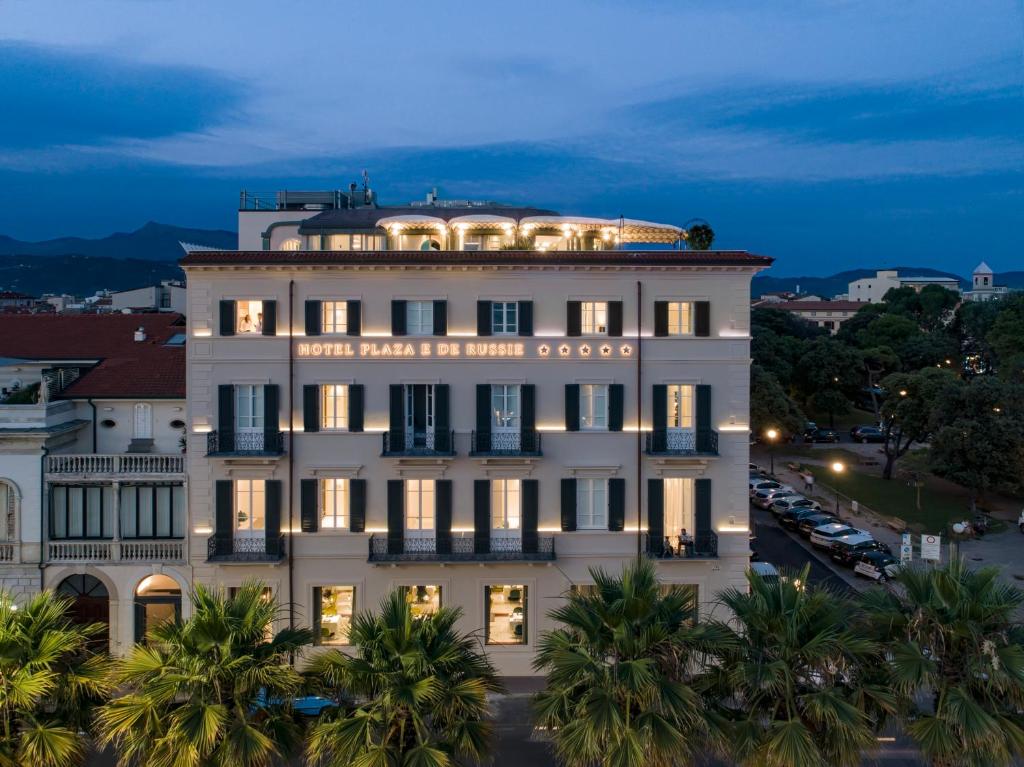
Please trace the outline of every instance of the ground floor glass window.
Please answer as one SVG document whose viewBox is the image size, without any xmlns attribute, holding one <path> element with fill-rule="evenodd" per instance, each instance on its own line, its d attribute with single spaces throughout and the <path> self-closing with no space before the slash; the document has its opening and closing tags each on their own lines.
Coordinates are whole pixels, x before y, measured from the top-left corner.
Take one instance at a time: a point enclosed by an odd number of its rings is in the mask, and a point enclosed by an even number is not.
<svg viewBox="0 0 1024 767">
<path fill-rule="evenodd" d="M 441 585 L 413 585 L 405 587 L 407 600 L 410 604 L 412 615 L 418 617 L 435 613 L 441 606 Z"/>
<path fill-rule="evenodd" d="M 340 645 L 347 644 L 355 605 L 355 586 L 318 586 L 313 589 L 314 615 L 313 630 L 317 643 L 325 645 Z"/>
<path fill-rule="evenodd" d="M 521 645 L 527 643 L 527 587 L 523 585 L 489 585 L 484 587 L 486 622 L 486 645 Z"/>
</svg>

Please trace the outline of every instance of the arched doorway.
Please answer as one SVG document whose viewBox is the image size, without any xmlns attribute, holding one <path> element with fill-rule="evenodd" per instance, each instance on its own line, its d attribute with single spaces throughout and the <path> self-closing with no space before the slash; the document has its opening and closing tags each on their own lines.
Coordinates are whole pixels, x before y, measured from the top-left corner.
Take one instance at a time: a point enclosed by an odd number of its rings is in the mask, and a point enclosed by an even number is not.
<svg viewBox="0 0 1024 767">
<path fill-rule="evenodd" d="M 135 623 L 134 637 L 136 642 L 143 642 L 147 632 L 168 620 L 179 620 L 181 616 L 181 607 L 182 603 L 181 590 L 177 582 L 168 576 L 159 573 L 145 577 L 136 588 L 134 605 Z"/>
<path fill-rule="evenodd" d="M 96 577 L 86 574 L 75 574 L 64 579 L 57 588 L 57 592 L 73 599 L 70 614 L 72 621 L 78 624 L 97 623 L 103 625 L 103 632 L 93 639 L 97 646 L 109 643 L 109 625 L 110 609 L 109 594 L 105 585 Z"/>
</svg>

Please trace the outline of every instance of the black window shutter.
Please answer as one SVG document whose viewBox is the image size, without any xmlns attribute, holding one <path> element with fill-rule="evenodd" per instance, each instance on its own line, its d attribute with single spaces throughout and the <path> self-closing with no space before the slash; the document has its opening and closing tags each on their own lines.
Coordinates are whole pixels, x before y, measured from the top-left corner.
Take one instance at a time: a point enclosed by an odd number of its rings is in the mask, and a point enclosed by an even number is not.
<svg viewBox="0 0 1024 767">
<path fill-rule="evenodd" d="M 536 430 L 535 416 L 536 406 L 536 386 L 533 384 L 523 384 L 521 387 L 521 434 L 528 435 L 523 441 L 523 446 L 524 450 L 530 450 L 526 440 L 531 439 Z"/>
<path fill-rule="evenodd" d="M 522 495 L 521 499 L 522 509 L 522 541 L 524 553 L 531 554 L 538 552 L 539 542 L 538 531 L 539 509 L 539 481 L 535 479 L 526 479 L 521 482 Z"/>
<path fill-rule="evenodd" d="M 405 424 L 404 413 L 404 386 L 400 384 L 390 384 L 389 389 L 389 436 L 392 450 L 401 450 L 404 446 L 404 428 Z"/>
<path fill-rule="evenodd" d="M 695 532 L 697 536 L 705 535 L 711 532 L 711 480 L 706 478 L 695 479 Z"/>
<path fill-rule="evenodd" d="M 580 425 L 580 388 L 578 384 L 565 384 L 565 427 L 567 431 L 579 431 Z"/>
<path fill-rule="evenodd" d="M 232 540 L 234 528 L 233 522 L 234 512 L 233 494 L 234 490 L 232 480 L 216 480 L 215 485 L 215 516 L 214 537 L 223 540 Z M 228 553 L 226 551 L 217 553 Z"/>
<path fill-rule="evenodd" d="M 350 531 L 354 533 L 364 533 L 366 524 L 366 515 L 367 481 L 364 479 L 349 479 L 349 501 L 350 505 L 349 509 Z"/>
<path fill-rule="evenodd" d="M 300 520 L 302 533 L 317 532 L 319 520 L 319 483 L 317 479 L 300 479 Z"/>
<path fill-rule="evenodd" d="M 697 450 L 701 452 L 708 452 L 711 448 L 711 386 L 706 384 L 696 385 L 695 399 L 696 443 Z"/>
<path fill-rule="evenodd" d="M 490 506 L 491 496 L 491 487 L 490 480 L 478 479 L 474 481 L 474 552 L 478 554 L 490 553 L 491 510 Z"/>
<path fill-rule="evenodd" d="M 438 452 L 450 452 L 454 450 L 450 422 L 450 386 L 446 384 L 435 384 L 434 389 L 434 399 L 435 447 Z"/>
<path fill-rule="evenodd" d="M 406 300 L 392 300 L 391 305 L 391 331 L 393 336 L 403 336 L 407 334 L 406 321 Z"/>
<path fill-rule="evenodd" d="M 234 410 L 235 402 L 234 386 L 229 384 L 218 386 L 218 432 L 220 451 L 229 452 L 233 451 L 235 420 Z"/>
<path fill-rule="evenodd" d="M 452 480 L 435 480 L 435 520 L 436 552 L 441 555 L 447 555 L 451 553 L 452 547 Z"/>
<path fill-rule="evenodd" d="M 357 300 L 350 300 L 347 302 L 346 317 L 346 324 L 347 322 L 346 332 L 348 336 L 361 336 L 361 301 Z"/>
<path fill-rule="evenodd" d="M 362 432 L 364 429 L 364 385 L 360 384 L 350 384 L 348 387 L 348 432 Z"/>
<path fill-rule="evenodd" d="M 304 331 L 306 336 L 320 336 L 322 331 L 322 302 L 318 300 L 307 300 L 305 303 L 305 310 Z"/>
<path fill-rule="evenodd" d="M 490 336 L 492 333 L 492 301 L 487 301 L 477 300 L 477 336 Z"/>
<path fill-rule="evenodd" d="M 320 387 L 316 384 L 303 385 L 303 426 L 305 433 L 318 432 L 320 429 Z"/>
<path fill-rule="evenodd" d="M 652 478 L 648 480 L 648 497 L 647 501 L 648 509 L 647 519 L 648 535 L 648 551 L 654 553 L 662 552 L 665 534 L 664 525 L 664 480 Z"/>
<path fill-rule="evenodd" d="M 313 641 L 316 646 L 322 644 L 322 631 L 321 627 L 322 621 L 322 587 L 316 585 L 312 590 L 313 605 L 312 606 L 312 625 Z"/>
<path fill-rule="evenodd" d="M 526 337 L 533 336 L 533 301 L 518 301 L 518 335 Z"/>
<path fill-rule="evenodd" d="M 222 336 L 234 336 L 236 331 L 235 325 L 236 319 L 236 302 L 233 300 L 221 300 L 219 303 L 219 334 Z"/>
<path fill-rule="evenodd" d="M 265 521 L 266 553 L 272 555 L 283 555 L 282 544 L 280 540 L 281 531 L 282 485 L 281 480 L 265 480 Z"/>
<path fill-rule="evenodd" d="M 706 301 L 696 301 L 694 304 L 694 335 L 698 337 L 710 337 L 710 302 Z"/>
<path fill-rule="evenodd" d="M 264 392 L 264 450 L 270 452 L 276 450 L 276 436 L 280 433 L 279 416 L 279 387 L 275 384 L 267 384 L 263 386 Z"/>
<path fill-rule="evenodd" d="M 623 334 L 623 301 L 608 301 L 608 336 L 613 337 L 621 337 Z"/>
<path fill-rule="evenodd" d="M 387 487 L 387 549 L 389 554 L 402 554 L 404 550 L 404 480 L 388 480 Z"/>
<path fill-rule="evenodd" d="M 652 390 L 652 430 L 652 448 L 654 452 L 665 452 L 667 448 L 667 385 L 653 385 Z"/>
<path fill-rule="evenodd" d="M 267 336 L 272 336 L 276 335 L 277 315 L 277 302 L 274 300 L 267 300 L 262 302 L 263 314 L 262 331 L 262 335 Z"/>
<path fill-rule="evenodd" d="M 611 384 L 609 387 L 609 395 L 608 404 L 609 410 L 608 425 L 609 431 L 622 431 L 624 418 L 624 386 L 621 384 Z"/>
<path fill-rule="evenodd" d="M 561 481 L 561 529 L 564 531 L 575 531 L 577 528 L 576 487 L 576 480 L 573 478 L 563 478 Z"/>
<path fill-rule="evenodd" d="M 566 332 L 567 336 L 580 336 L 582 324 L 582 310 L 580 301 L 567 301 L 567 328 Z"/>
<path fill-rule="evenodd" d="M 486 452 L 490 451 L 491 435 L 491 384 L 477 384 L 476 389 L 476 443 L 473 447 L 476 452 Z"/>
<path fill-rule="evenodd" d="M 668 302 L 664 301 L 656 301 L 654 304 L 654 335 L 657 337 L 663 337 L 668 336 Z"/>
<path fill-rule="evenodd" d="M 433 303 L 433 336 L 447 336 L 447 301 L 443 300 L 435 300 Z"/>
<path fill-rule="evenodd" d="M 611 531 L 620 531 L 624 530 L 625 511 L 625 478 L 610 478 L 608 481 L 608 529 Z"/>
</svg>

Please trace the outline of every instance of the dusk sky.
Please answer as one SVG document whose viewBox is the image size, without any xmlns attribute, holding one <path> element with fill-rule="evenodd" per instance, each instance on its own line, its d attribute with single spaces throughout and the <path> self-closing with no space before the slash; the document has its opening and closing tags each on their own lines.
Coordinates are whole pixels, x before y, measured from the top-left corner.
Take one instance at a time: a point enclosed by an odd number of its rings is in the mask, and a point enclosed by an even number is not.
<svg viewBox="0 0 1024 767">
<path fill-rule="evenodd" d="M 698 216 L 713 224 L 719 247 L 746 249 L 778 258 L 773 274 L 827 274 L 844 268 L 901 265 L 931 266 L 965 274 L 982 258 L 998 271 L 1024 268 L 1024 13 L 1020 0 L 778 0 L 470 2 L 266 2 L 262 0 L 0 0 L 0 82 L 5 108 L 0 124 L 0 234 L 34 240 L 66 235 L 100 236 L 148 222 L 234 229 L 239 189 L 343 188 L 366 168 L 382 202 L 407 202 L 438 186 L 443 196 L 538 204 L 565 213 L 643 218 L 682 224 Z"/>
</svg>

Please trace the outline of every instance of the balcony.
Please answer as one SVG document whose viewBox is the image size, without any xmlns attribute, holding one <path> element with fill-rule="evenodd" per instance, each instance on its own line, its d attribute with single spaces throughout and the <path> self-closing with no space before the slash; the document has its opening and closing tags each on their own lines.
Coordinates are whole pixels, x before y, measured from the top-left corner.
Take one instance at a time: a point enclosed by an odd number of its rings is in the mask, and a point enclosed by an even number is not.
<svg viewBox="0 0 1024 767">
<path fill-rule="evenodd" d="M 680 552 L 678 540 L 675 536 L 669 536 L 669 545 L 666 544 L 664 535 L 657 539 L 648 535 L 644 535 L 644 550 L 650 558 L 667 560 L 676 559 L 713 559 L 718 557 L 718 537 L 714 530 L 694 535 L 692 543 L 684 544 Z"/>
<path fill-rule="evenodd" d="M 427 562 L 450 563 L 522 562 L 553 561 L 555 557 L 554 536 L 538 536 L 527 533 L 522 537 L 492 537 L 486 541 L 486 546 L 480 546 L 473 535 L 454 536 L 449 539 L 415 538 L 389 539 L 387 535 L 371 535 L 369 541 L 369 563 L 416 563 Z"/>
<path fill-rule="evenodd" d="M 47 545 L 47 561 L 51 563 L 89 563 L 93 562 L 112 563 L 164 563 L 185 561 L 185 543 L 183 539 L 134 539 L 121 541 L 105 540 L 71 540 L 49 541 Z"/>
<path fill-rule="evenodd" d="M 382 456 L 389 457 L 412 457 L 421 456 L 426 457 L 439 456 L 450 457 L 455 455 L 454 444 L 454 431 L 438 432 L 433 431 L 421 432 L 409 432 L 390 430 L 383 433 L 383 441 Z"/>
<path fill-rule="evenodd" d="M 185 475 L 185 455 L 175 454 L 57 454 L 46 456 L 46 472 L 49 477 L 56 479 L 68 479 L 76 477 L 98 478 L 103 477 L 113 478 L 120 476 L 165 478 L 170 475 Z"/>
<path fill-rule="evenodd" d="M 225 563 L 273 563 L 281 561 L 285 556 L 285 547 L 284 536 L 280 535 L 268 538 L 264 537 L 245 537 L 237 538 L 221 537 L 215 535 L 208 539 L 207 561 Z"/>
<path fill-rule="evenodd" d="M 659 429 L 645 433 L 645 454 L 652 456 L 719 456 L 719 436 L 717 431 L 711 429 L 694 431 L 667 429 Z"/>
<path fill-rule="evenodd" d="M 207 439 L 207 456 L 280 456 L 284 454 L 284 434 L 279 431 L 215 431 L 208 432 Z"/>
<path fill-rule="evenodd" d="M 541 434 L 535 430 L 519 432 L 472 432 L 470 457 L 538 457 L 542 456 L 541 447 Z"/>
</svg>

